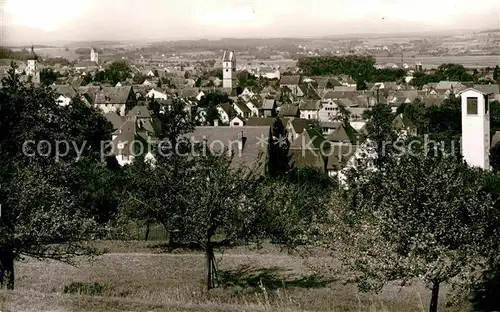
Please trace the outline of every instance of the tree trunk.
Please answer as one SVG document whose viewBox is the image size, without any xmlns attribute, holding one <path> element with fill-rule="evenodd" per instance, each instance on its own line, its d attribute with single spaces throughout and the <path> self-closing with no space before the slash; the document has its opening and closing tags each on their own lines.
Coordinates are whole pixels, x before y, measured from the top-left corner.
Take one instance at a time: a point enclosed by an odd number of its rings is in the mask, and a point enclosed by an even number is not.
<svg viewBox="0 0 500 312">
<path fill-rule="evenodd" d="M 437 312 L 438 304 L 439 291 L 440 283 L 438 282 L 434 282 L 432 288 L 432 292 L 429 310 L 429 312 Z"/>
<path fill-rule="evenodd" d="M 211 268 L 212 270 L 212 265 L 211 261 L 212 261 L 209 249 L 210 249 L 209 244 L 210 243 L 207 243 L 206 250 L 207 272 L 207 275 L 206 280 L 207 290 L 209 290 L 213 288 L 212 279 L 212 273 Z"/>
<path fill-rule="evenodd" d="M 8 290 L 13 290 L 14 288 L 15 275 L 14 274 L 14 251 L 12 247 L 0 247 L 0 267 L 1 271 L 0 276 L 0 288 L 4 288 L 4 283 Z"/>
<path fill-rule="evenodd" d="M 216 287 L 217 271 L 214 259 L 213 243 L 212 245 L 211 240 L 211 234 L 208 234 L 205 249 L 207 265 L 207 281 L 206 279 L 207 285 L 207 290 L 209 290 Z"/>
<path fill-rule="evenodd" d="M 148 241 L 149 236 L 150 232 L 150 224 L 148 221 L 146 224 L 145 240 L 146 241 Z"/>
</svg>

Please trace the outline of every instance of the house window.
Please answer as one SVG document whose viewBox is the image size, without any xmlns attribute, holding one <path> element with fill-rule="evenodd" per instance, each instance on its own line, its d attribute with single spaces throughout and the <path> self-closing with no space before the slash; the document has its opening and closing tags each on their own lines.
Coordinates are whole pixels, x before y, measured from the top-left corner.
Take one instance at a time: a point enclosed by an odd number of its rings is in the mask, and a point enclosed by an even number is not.
<svg viewBox="0 0 500 312">
<path fill-rule="evenodd" d="M 226 73 L 227 72 L 230 70 L 226 69 Z"/>
<path fill-rule="evenodd" d="M 467 114 L 470 115 L 477 115 L 478 113 L 478 99 L 475 97 L 468 97 L 467 100 Z"/>
<path fill-rule="evenodd" d="M 238 122 L 234 122 L 233 125 L 236 126 L 240 126 L 240 123 Z"/>
</svg>

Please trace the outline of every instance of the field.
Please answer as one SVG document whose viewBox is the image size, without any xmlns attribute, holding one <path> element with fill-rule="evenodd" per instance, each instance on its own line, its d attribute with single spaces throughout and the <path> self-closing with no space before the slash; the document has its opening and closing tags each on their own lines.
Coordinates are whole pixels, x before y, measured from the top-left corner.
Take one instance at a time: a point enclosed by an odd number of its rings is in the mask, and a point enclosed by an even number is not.
<svg viewBox="0 0 500 312">
<path fill-rule="evenodd" d="M 344 284 L 345 275 L 340 274 L 340 263 L 323 252 L 316 251 L 312 254 L 291 255 L 269 245 L 260 250 L 248 247 L 231 249 L 216 255 L 222 286 L 207 293 L 203 285 L 204 267 L 205 261 L 202 253 L 189 251 L 166 253 L 155 242 L 100 242 L 101 247 L 106 248 L 108 252 L 92 260 L 81 259 L 73 266 L 52 261 L 42 262 L 31 259 L 26 259 L 16 264 L 16 290 L 11 292 L 0 291 L 0 311 L 205 311 L 392 311 L 427 311 L 429 292 L 421 283 L 417 282 L 402 289 L 395 285 L 389 285 L 378 295 L 360 293 L 354 284 Z M 459 308 L 448 308 L 444 306 L 446 287 L 441 292 L 441 311 L 466 311 Z M 86 290 L 78 286 L 78 282 L 96 284 Z"/>
<path fill-rule="evenodd" d="M 500 57 L 497 55 L 483 55 L 479 56 L 417 56 L 414 58 L 405 57 L 404 60 L 408 65 L 413 66 L 418 62 L 421 62 L 424 68 L 434 68 L 444 63 L 455 63 L 463 65 L 465 67 L 483 68 L 484 67 L 495 67 L 496 65 L 500 65 Z M 64 48 L 41 48 L 36 51 L 41 55 L 47 57 L 62 57 L 72 61 L 76 60 L 80 56 L 75 53 L 73 48 L 66 52 Z M 296 60 L 285 59 L 283 60 L 246 60 L 240 59 L 238 62 L 239 65 L 246 65 L 247 63 L 258 64 L 262 62 L 267 65 L 282 66 L 296 66 Z M 377 57 L 376 59 L 377 63 L 394 63 L 398 64 L 402 61 L 399 55 L 394 57 Z M 180 59 L 175 59 L 176 62 L 189 60 L 181 57 Z M 213 59 L 213 57 L 209 57 L 206 59 Z"/>
<path fill-rule="evenodd" d="M 496 65 L 500 65 L 500 56 L 496 55 L 482 55 L 480 56 L 416 56 L 413 58 L 404 57 L 403 61 L 407 63 L 410 66 L 414 66 L 417 62 L 421 62 L 423 68 L 435 68 L 442 64 L 447 63 L 451 63 L 460 64 L 467 68 L 476 68 L 495 67 Z M 396 57 L 377 57 L 376 59 L 377 63 L 393 63 L 400 64 L 401 60 L 400 56 Z"/>
</svg>

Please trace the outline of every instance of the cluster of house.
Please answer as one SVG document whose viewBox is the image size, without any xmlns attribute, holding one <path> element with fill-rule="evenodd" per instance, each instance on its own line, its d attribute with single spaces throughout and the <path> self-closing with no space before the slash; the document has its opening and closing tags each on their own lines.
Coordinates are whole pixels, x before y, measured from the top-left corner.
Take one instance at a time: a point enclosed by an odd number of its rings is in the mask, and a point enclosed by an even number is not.
<svg viewBox="0 0 500 312">
<path fill-rule="evenodd" d="M 269 158 L 270 146 L 258 146 L 264 136 L 270 141 L 277 138 L 272 132 L 276 117 L 280 118 L 288 134 L 291 160 L 295 166 L 311 166 L 334 176 L 354 163 L 361 154 L 363 143 L 360 139 L 364 130 L 363 113 L 377 103 L 389 103 L 395 112 L 398 106 L 420 99 L 425 105 L 439 105 L 453 94 L 457 95 L 471 88 L 493 99 L 500 99 L 499 85 L 471 85 L 466 83 L 447 81 L 425 85 L 421 91 L 407 85 L 394 82 L 380 82 L 369 85 L 367 90 L 359 91 L 354 80 L 347 76 L 325 77 L 306 77 L 299 75 L 285 75 L 280 77 L 279 85 L 270 85 L 261 89 L 244 88 L 237 93 L 236 66 L 235 52 L 226 51 L 222 59 L 223 79 L 215 78 L 211 80 L 210 86 L 194 87 L 194 81 L 179 77 L 178 88 L 158 87 L 159 75 L 174 74 L 149 70 L 143 73 L 147 78 L 142 85 L 132 85 L 125 81 L 115 86 L 82 86 L 71 84 L 53 86 L 61 105 L 68 105 L 76 95 L 86 103 L 100 108 L 114 127 L 113 144 L 118 162 L 123 165 L 133 162 L 134 150 L 128 146 L 138 137 L 151 142 L 155 137 L 155 123 L 145 103 L 148 98 L 154 98 L 165 109 L 174 98 L 182 101 L 193 119 L 199 124 L 194 134 L 209 141 L 223 141 L 240 140 L 234 163 L 251 167 L 259 159 Z M 219 118 L 209 124 L 206 108 L 197 105 L 207 93 L 214 91 L 226 92 L 230 101 L 216 105 Z M 402 115 L 397 115 L 393 123 L 395 130 L 406 133 L 415 131 L 414 125 Z M 92 49 L 90 60 L 78 66 L 98 66 L 98 54 Z M 343 108 L 349 112 L 349 122 L 345 122 L 342 112 Z M 28 64 L 32 73 L 36 72 L 36 60 Z M 186 78 L 186 71 L 181 71 Z"/>
</svg>

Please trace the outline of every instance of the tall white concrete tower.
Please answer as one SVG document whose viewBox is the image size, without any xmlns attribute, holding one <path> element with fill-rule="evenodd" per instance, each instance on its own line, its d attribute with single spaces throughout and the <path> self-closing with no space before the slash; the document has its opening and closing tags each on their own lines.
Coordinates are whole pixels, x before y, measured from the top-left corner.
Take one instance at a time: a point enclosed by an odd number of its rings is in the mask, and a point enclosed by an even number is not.
<svg viewBox="0 0 500 312">
<path fill-rule="evenodd" d="M 490 170 L 489 158 L 490 142 L 490 118 L 488 98 L 488 94 L 473 88 L 469 88 L 460 92 L 461 99 L 462 129 L 462 152 L 464 159 L 469 166 Z"/>
<path fill-rule="evenodd" d="M 98 54 L 92 47 L 90 55 L 90 59 L 91 61 L 97 63 L 98 65 Z"/>
<path fill-rule="evenodd" d="M 233 51 L 230 52 L 225 50 L 222 61 L 223 73 L 223 88 L 228 88 L 232 89 L 236 87 L 235 81 L 236 79 L 236 63 L 235 52 Z"/>
</svg>

